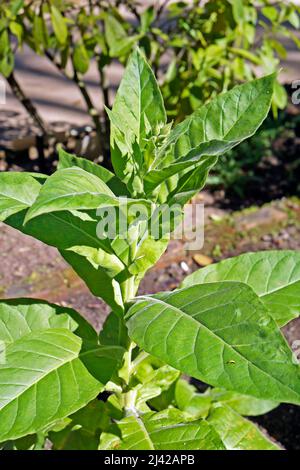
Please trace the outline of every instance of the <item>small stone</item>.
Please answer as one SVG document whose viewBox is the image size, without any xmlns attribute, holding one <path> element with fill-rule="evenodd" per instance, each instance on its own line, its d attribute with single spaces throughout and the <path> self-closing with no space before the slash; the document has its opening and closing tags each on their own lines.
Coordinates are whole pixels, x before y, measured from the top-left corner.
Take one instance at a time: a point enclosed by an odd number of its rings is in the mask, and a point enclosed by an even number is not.
<svg viewBox="0 0 300 470">
<path fill-rule="evenodd" d="M 30 147 L 29 150 L 29 156 L 30 160 L 36 160 L 38 157 L 38 152 L 36 147 Z"/>
<path fill-rule="evenodd" d="M 213 259 L 205 255 L 201 254 L 195 254 L 193 257 L 193 259 L 197 265 L 202 266 L 202 267 L 207 266 L 213 263 Z"/>
<path fill-rule="evenodd" d="M 185 273 L 189 272 L 190 268 L 189 267 L 185 261 L 182 261 L 180 264 L 181 269 L 185 272 L 187 272 Z"/>
<path fill-rule="evenodd" d="M 261 240 L 265 242 L 271 242 L 272 240 L 272 239 L 271 235 L 266 235 L 262 236 Z"/>
</svg>

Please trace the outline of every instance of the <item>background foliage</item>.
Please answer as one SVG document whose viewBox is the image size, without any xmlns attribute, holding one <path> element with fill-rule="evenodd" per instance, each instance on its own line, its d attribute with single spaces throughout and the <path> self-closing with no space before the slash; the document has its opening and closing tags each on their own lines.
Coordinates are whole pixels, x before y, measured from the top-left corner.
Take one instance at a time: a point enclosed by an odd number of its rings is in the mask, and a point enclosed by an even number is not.
<svg viewBox="0 0 300 470">
<path fill-rule="evenodd" d="M 108 122 L 101 122 L 100 116 L 105 114 L 103 105 L 109 106 L 112 99 L 112 91 L 106 69 L 115 59 L 125 64 L 132 49 L 138 45 L 142 48 L 155 72 L 159 77 L 169 119 L 181 120 L 203 103 L 240 82 L 251 79 L 259 73 L 269 73 L 279 66 L 280 60 L 287 57 L 283 39 L 290 38 L 299 48 L 300 42 L 295 33 L 299 28 L 299 8 L 291 2 L 264 0 L 218 0 L 183 2 L 185 1 L 150 1 L 147 7 L 143 2 L 122 0 L 102 1 L 35 0 L 31 1 L 17 0 L 4 0 L 0 6 L 0 71 L 8 79 L 14 71 L 15 54 L 26 44 L 39 55 L 43 55 L 53 62 L 60 72 L 74 82 L 79 89 L 99 135 L 104 142 L 109 136 Z M 102 93 L 102 104 L 94 102 L 83 81 L 92 60 L 96 61 L 99 74 L 99 87 Z M 287 97 L 284 89 L 277 81 L 273 101 L 273 110 L 285 108 Z"/>
</svg>

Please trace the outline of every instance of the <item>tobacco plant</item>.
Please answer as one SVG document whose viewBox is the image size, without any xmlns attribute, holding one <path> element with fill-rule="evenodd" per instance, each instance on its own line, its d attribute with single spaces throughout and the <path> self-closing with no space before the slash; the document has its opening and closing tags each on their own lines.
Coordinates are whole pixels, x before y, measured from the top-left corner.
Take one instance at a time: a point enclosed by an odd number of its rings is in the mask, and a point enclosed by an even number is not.
<svg viewBox="0 0 300 470">
<path fill-rule="evenodd" d="M 31 173 L 6 172 L 0 174 L 0 219 L 12 227 L 55 247 L 83 280 L 94 295 L 103 299 L 112 308 L 99 335 L 79 313 L 72 309 L 33 299 L 0 300 L 1 363 L 0 368 L 0 441 L 5 449 L 42 449 L 46 438 L 54 450 L 62 449 L 278 449 L 276 445 L 245 417 L 265 413 L 282 402 L 300 405 L 300 368 L 279 328 L 299 315 L 300 253 L 290 251 L 249 253 L 200 270 L 187 277 L 182 286 L 173 291 L 139 296 L 137 292 L 141 279 L 166 250 L 171 233 L 182 217 L 184 205 L 203 187 L 209 170 L 224 153 L 255 133 L 267 115 L 271 104 L 275 74 L 251 81 L 215 98 L 175 126 L 167 123 L 163 100 L 154 75 L 141 52 L 137 49 L 131 56 L 111 110 L 107 110 L 111 124 L 111 150 L 114 173 L 89 161 L 70 155 L 61 149 L 58 170 L 50 176 Z M 211 387 L 200 394 L 180 373 L 200 380 Z M 154 236 L 150 229 L 155 221 L 159 229 Z M 116 226 L 114 236 L 109 233 L 114 221 Z M 164 217 L 175 206 L 172 217 Z"/>
</svg>

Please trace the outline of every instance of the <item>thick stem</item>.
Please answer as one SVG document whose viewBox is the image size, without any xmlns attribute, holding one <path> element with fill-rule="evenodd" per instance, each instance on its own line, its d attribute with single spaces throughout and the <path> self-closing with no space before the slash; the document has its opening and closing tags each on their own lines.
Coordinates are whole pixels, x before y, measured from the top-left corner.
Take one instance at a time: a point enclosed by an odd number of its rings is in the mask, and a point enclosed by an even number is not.
<svg viewBox="0 0 300 470">
<path fill-rule="evenodd" d="M 12 92 L 26 110 L 32 119 L 34 123 L 39 129 L 41 133 L 46 137 L 49 133 L 47 127 L 44 121 L 38 112 L 36 108 L 32 102 L 29 97 L 26 96 L 15 76 L 13 72 L 6 78 L 11 88 Z"/>
<path fill-rule="evenodd" d="M 121 290 L 124 304 L 128 302 L 134 298 L 136 294 L 137 289 L 135 276 L 133 276 L 129 278 L 121 284 Z"/>
</svg>

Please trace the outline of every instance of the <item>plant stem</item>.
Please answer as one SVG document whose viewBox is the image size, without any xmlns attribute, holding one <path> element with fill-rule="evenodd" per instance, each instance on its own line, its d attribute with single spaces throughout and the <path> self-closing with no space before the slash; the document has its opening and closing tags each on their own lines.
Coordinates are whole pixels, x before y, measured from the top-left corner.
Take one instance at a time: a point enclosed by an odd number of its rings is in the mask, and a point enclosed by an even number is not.
<svg viewBox="0 0 300 470">
<path fill-rule="evenodd" d="M 148 357 L 150 355 L 147 352 L 143 351 L 136 357 L 136 358 L 132 363 L 132 372 L 134 372 L 142 361 Z"/>
<path fill-rule="evenodd" d="M 42 135 L 47 136 L 50 134 L 45 123 L 41 116 L 39 114 L 36 108 L 32 102 L 29 97 L 27 97 L 16 78 L 13 71 L 6 79 L 13 93 L 22 105 L 26 110 L 32 119 L 34 123 L 39 129 Z"/>
<path fill-rule="evenodd" d="M 134 298 L 136 294 L 137 289 L 135 276 L 131 276 L 125 281 L 121 284 L 121 288 L 123 300 L 124 304 L 128 302 Z"/>
</svg>

